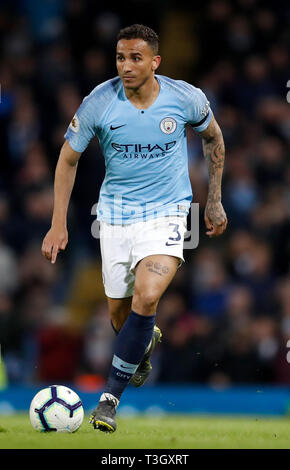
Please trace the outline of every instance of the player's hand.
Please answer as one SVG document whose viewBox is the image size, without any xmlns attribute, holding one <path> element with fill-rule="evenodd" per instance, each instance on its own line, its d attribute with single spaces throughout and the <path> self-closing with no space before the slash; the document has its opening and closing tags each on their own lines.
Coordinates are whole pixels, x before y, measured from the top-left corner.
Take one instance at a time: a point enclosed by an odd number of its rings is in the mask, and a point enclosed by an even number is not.
<svg viewBox="0 0 290 470">
<path fill-rule="evenodd" d="M 65 249 L 68 242 L 68 233 L 66 228 L 64 227 L 59 228 L 52 226 L 46 235 L 43 241 L 41 250 L 44 257 L 51 261 L 53 265 L 56 261 L 56 259 L 59 252 Z"/>
<path fill-rule="evenodd" d="M 220 236 L 226 229 L 228 221 L 227 222 L 227 217 L 221 202 L 210 202 L 208 201 L 206 205 L 204 218 L 206 226 L 208 230 L 206 233 L 209 237 Z"/>
</svg>

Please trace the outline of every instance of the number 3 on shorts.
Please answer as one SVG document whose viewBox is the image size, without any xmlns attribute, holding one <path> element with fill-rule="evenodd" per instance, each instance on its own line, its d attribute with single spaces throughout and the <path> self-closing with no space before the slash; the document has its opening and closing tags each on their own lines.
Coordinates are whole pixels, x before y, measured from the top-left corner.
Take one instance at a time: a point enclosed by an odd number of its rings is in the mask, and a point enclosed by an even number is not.
<svg viewBox="0 0 290 470">
<path fill-rule="evenodd" d="M 167 239 L 173 242 L 177 242 L 181 240 L 181 235 L 179 231 L 178 232 L 179 226 L 179 224 L 169 223 L 169 226 L 174 226 L 173 231 L 174 233 L 175 231 L 177 235 L 174 239 L 174 237 L 170 237 Z M 180 243 L 172 243 L 167 241 L 166 244 L 166 246 L 176 245 Z"/>
</svg>

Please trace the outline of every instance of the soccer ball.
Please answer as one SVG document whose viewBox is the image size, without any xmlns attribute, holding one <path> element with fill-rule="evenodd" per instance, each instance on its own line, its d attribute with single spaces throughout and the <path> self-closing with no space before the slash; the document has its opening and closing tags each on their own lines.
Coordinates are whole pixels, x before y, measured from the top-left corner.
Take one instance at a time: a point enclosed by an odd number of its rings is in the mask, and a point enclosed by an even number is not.
<svg viewBox="0 0 290 470">
<path fill-rule="evenodd" d="M 38 392 L 34 397 L 31 403 L 29 413 L 31 424 L 36 430 L 46 432 L 52 431 L 61 432 L 74 432 L 81 426 L 84 416 L 84 411 L 82 403 L 78 395 L 68 387 L 60 385 L 53 385 Z"/>
</svg>

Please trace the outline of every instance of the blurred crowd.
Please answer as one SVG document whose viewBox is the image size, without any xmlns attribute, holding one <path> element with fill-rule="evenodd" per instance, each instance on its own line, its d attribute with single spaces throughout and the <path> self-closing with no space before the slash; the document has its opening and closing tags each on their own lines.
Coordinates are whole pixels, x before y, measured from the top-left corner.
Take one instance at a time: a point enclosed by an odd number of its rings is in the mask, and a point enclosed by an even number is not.
<svg viewBox="0 0 290 470">
<path fill-rule="evenodd" d="M 126 9 L 110 10 L 104 2 L 76 0 L 21 0 L 10 2 L 1 0 L 0 5 L 0 78 L 1 88 L 0 121 L 1 152 L 0 167 L 0 344 L 9 383 L 75 383 L 86 388 L 95 387 L 103 383 L 110 365 L 114 335 L 110 325 L 102 281 L 99 242 L 91 235 L 92 213 L 105 172 L 104 161 L 97 141 L 93 140 L 81 158 L 68 214 L 69 243 L 65 252 L 60 254 L 54 266 L 41 256 L 41 241 L 50 227 L 53 204 L 53 185 L 54 171 L 67 126 L 83 98 L 98 84 L 116 75 L 115 62 L 116 35 L 120 28 L 133 23 L 147 24 L 159 33 L 162 61 L 159 73 L 189 82 L 205 91 L 224 136 L 226 151 L 226 162 L 223 181 L 223 204 L 229 220 L 227 231 L 221 238 L 208 239 L 203 219 L 207 195 L 207 170 L 203 156 L 200 137 L 188 128 L 189 168 L 195 202 L 200 204 L 200 241 L 196 250 L 185 250 L 185 262 L 158 305 L 157 321 L 163 332 L 163 340 L 153 355 L 154 368 L 148 383 L 202 383 L 220 387 L 236 384 L 290 384 L 290 364 L 286 361 L 290 336 L 290 105 L 286 98 L 289 79 L 290 7 L 280 0 L 273 2 L 253 0 L 215 0 L 203 2 L 202 7 L 158 0 L 128 0 Z"/>
</svg>

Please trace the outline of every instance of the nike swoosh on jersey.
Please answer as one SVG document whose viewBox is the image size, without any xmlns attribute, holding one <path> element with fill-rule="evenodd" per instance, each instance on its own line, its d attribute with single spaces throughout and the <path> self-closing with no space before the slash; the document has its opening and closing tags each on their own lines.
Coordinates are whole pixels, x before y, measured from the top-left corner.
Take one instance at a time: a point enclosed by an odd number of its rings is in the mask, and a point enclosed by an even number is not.
<svg viewBox="0 0 290 470">
<path fill-rule="evenodd" d="M 181 244 L 178 243 L 170 243 L 166 242 L 166 246 L 179 245 Z"/>
<path fill-rule="evenodd" d="M 114 127 L 112 125 L 110 126 L 110 130 L 115 130 L 119 128 L 123 127 L 127 124 L 123 124 L 125 125 L 122 125 Z"/>
</svg>

